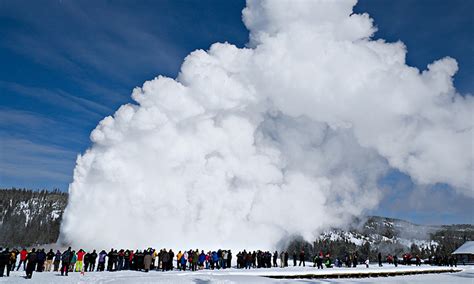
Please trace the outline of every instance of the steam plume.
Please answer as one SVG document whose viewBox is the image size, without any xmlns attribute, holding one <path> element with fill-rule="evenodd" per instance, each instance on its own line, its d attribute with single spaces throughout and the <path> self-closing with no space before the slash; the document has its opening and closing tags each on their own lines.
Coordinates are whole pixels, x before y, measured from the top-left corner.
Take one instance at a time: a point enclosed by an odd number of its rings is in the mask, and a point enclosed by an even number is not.
<svg viewBox="0 0 474 284">
<path fill-rule="evenodd" d="M 187 56 L 176 79 L 159 76 L 133 91 L 134 104 L 123 105 L 114 115 L 104 118 L 91 134 L 92 146 L 78 158 L 61 232 L 64 241 L 87 247 L 142 247 L 148 245 L 160 247 L 268 247 L 287 235 L 300 234 L 309 239 L 325 228 L 344 224 L 352 217 L 376 206 L 381 198 L 376 181 L 391 167 L 410 175 L 419 184 L 447 183 L 460 192 L 472 197 L 473 174 L 473 99 L 456 94 L 452 79 L 458 68 L 455 60 L 447 57 L 434 62 L 422 72 L 405 64 L 406 48 L 402 42 L 391 43 L 370 39 L 376 29 L 369 15 L 351 13 L 356 1 L 248 1 L 242 17 L 250 33 L 249 48 L 240 48 L 228 43 L 214 43 L 208 51 L 196 50 Z"/>
</svg>

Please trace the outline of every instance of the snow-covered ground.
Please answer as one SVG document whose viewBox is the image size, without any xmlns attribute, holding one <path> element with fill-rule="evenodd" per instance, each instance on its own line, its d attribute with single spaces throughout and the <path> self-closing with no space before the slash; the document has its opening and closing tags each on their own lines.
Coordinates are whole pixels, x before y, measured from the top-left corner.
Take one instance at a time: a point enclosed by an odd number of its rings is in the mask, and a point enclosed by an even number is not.
<svg viewBox="0 0 474 284">
<path fill-rule="evenodd" d="M 163 272 L 152 271 L 148 273 L 132 271 L 108 272 L 92 272 L 82 275 L 79 273 L 71 273 L 66 277 L 61 277 L 59 273 L 53 272 L 34 273 L 31 280 L 24 279 L 24 271 L 12 272 L 10 277 L 0 278 L 0 283 L 158 283 L 246 283 L 293 283 L 297 282 L 330 283 L 465 283 L 474 284 L 474 267 L 470 266 L 458 266 L 463 271 L 454 273 L 430 274 L 388 277 L 366 278 L 334 279 L 276 279 L 265 277 L 272 275 L 293 275 L 316 274 L 358 273 L 371 272 L 416 271 L 424 270 L 446 269 L 442 267 L 432 267 L 428 266 L 416 267 L 372 267 L 368 269 L 363 266 L 355 268 L 338 268 L 319 270 L 308 266 L 306 267 L 296 267 L 264 269 L 240 270 L 235 269 L 217 270 L 212 271 L 206 270 L 195 272 L 181 272 L 177 271 Z"/>
</svg>

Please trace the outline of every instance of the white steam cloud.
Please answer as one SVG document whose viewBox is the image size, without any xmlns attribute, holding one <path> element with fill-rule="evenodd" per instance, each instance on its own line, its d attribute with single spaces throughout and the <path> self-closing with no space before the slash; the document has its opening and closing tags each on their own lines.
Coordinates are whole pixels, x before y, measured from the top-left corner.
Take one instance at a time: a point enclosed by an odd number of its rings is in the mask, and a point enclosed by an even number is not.
<svg viewBox="0 0 474 284">
<path fill-rule="evenodd" d="M 300 234 L 309 239 L 322 229 L 343 224 L 351 218 L 377 205 L 381 198 L 376 181 L 391 167 L 410 175 L 419 184 L 446 183 L 467 196 L 473 196 L 473 99 L 456 94 L 452 78 L 457 70 L 457 61 L 448 57 L 434 62 L 423 72 L 405 64 L 406 48 L 402 42 L 391 43 L 370 39 L 376 29 L 368 15 L 351 13 L 356 1 L 298 1 L 248 1 L 242 17 L 250 33 L 249 48 L 240 48 L 228 43 L 214 43 L 208 51 L 198 50 L 187 56 L 177 79 L 159 77 L 134 90 L 132 96 L 136 103 L 124 105 L 111 117 L 106 117 L 91 134 L 92 147 L 78 158 L 61 232 L 62 240 L 80 246 L 140 248 L 149 245 L 160 247 L 235 247 L 246 248 L 269 247 L 285 236 Z"/>
</svg>

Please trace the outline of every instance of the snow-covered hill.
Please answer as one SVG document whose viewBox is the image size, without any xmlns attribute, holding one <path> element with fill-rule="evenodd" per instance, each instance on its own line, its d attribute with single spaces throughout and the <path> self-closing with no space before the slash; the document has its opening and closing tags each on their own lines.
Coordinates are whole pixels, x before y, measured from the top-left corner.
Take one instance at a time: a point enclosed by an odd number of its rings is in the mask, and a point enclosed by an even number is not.
<svg viewBox="0 0 474 284">
<path fill-rule="evenodd" d="M 364 219 L 355 219 L 353 223 L 348 227 L 343 229 L 336 228 L 323 232 L 317 240 L 313 243 L 314 250 L 340 251 L 351 251 L 351 245 L 353 250 L 364 248 L 367 253 L 374 253 L 381 252 L 384 254 L 391 254 L 411 251 L 424 256 L 436 254 L 444 254 L 452 252 L 455 248 L 466 241 L 474 239 L 474 226 L 469 224 L 463 225 L 425 225 L 415 224 L 404 220 L 375 216 L 370 216 Z"/>
<path fill-rule="evenodd" d="M 36 244 L 55 243 L 59 234 L 59 228 L 63 212 L 67 204 L 67 194 L 56 191 L 55 192 L 8 189 L 6 190 L 0 190 L 0 246 L 10 246 L 23 245 L 28 246 Z"/>
</svg>

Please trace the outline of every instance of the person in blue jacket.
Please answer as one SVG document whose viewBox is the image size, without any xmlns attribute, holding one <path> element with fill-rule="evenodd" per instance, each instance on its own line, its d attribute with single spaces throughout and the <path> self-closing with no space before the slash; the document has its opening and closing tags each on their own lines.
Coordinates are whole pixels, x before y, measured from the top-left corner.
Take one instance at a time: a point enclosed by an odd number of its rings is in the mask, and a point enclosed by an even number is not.
<svg viewBox="0 0 474 284">
<path fill-rule="evenodd" d="M 219 259 L 218 255 L 216 251 L 213 251 L 212 254 L 212 256 L 211 269 L 215 269 L 213 268 L 215 267 L 219 269 L 220 268 L 219 266 L 219 262 L 218 264 Z"/>
<path fill-rule="evenodd" d="M 204 264 L 206 256 L 203 250 L 202 250 L 200 254 L 199 253 L 198 261 L 198 265 L 200 269 L 204 269 Z"/>
<path fill-rule="evenodd" d="M 184 272 L 186 269 L 187 261 L 188 255 L 189 254 L 185 251 L 181 257 L 180 261 L 181 263 L 180 269 L 181 268 Z"/>
</svg>

